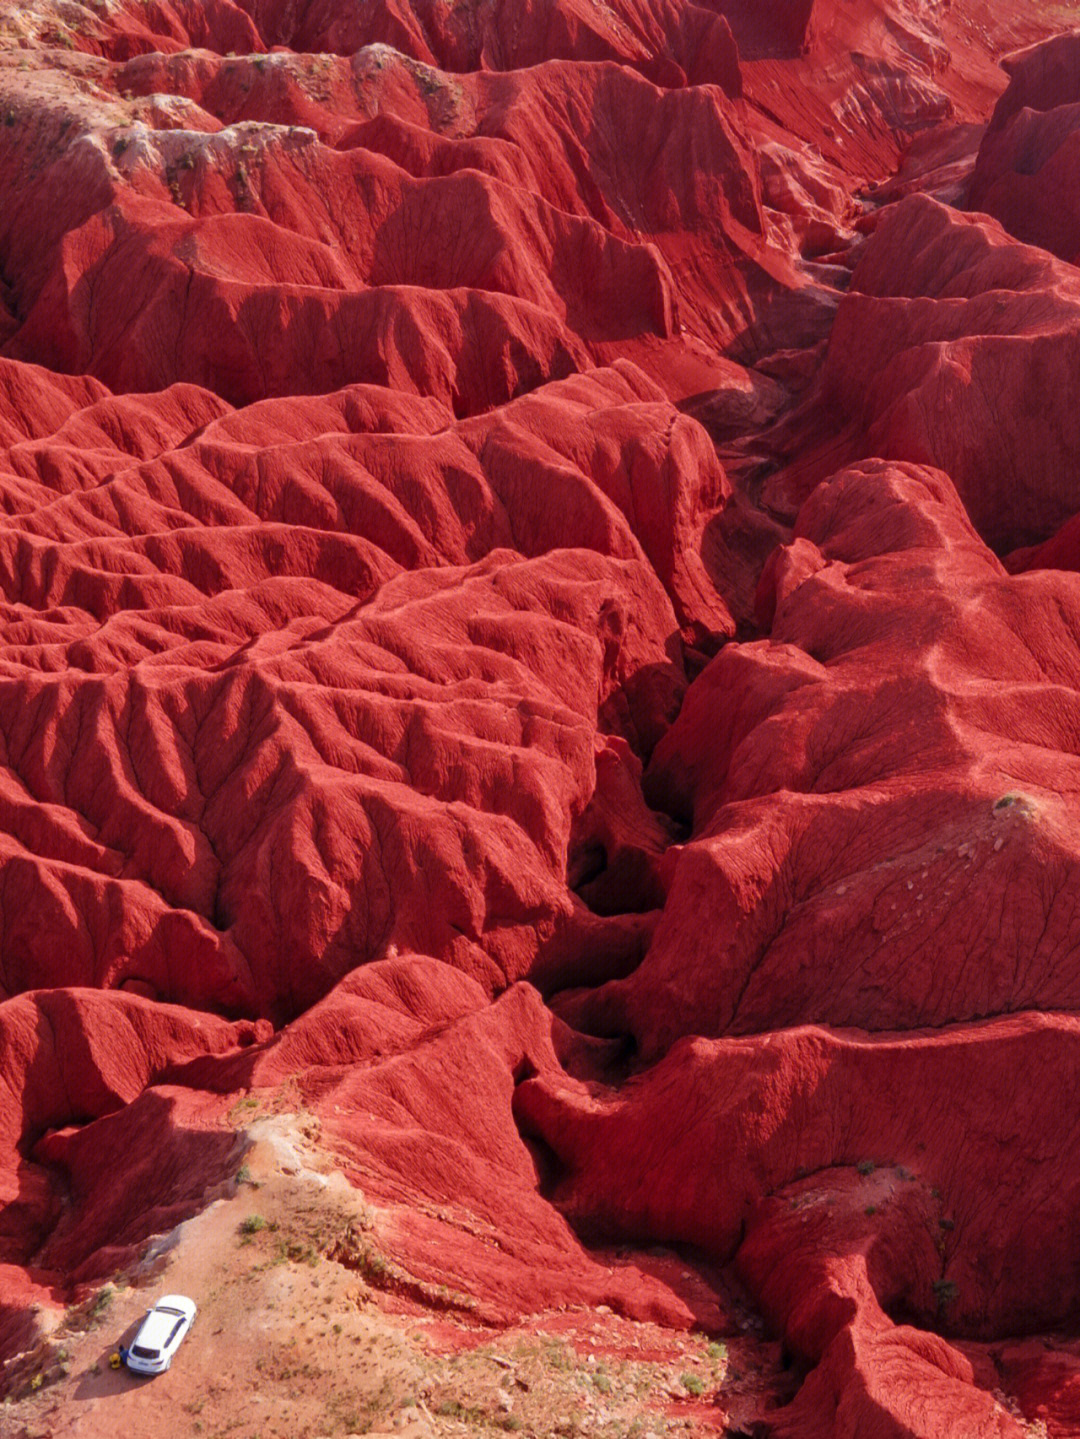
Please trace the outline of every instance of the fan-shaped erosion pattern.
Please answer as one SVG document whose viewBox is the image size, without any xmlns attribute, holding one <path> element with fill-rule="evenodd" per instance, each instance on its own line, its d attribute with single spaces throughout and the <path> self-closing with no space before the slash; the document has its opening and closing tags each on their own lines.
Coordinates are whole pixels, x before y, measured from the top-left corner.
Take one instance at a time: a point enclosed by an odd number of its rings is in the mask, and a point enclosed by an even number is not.
<svg viewBox="0 0 1080 1439">
<path fill-rule="evenodd" d="M 554 4 L 331 0 L 0 2 L 0 1362 L 28 1349 L 50 1311 L 77 1301 L 235 1183 L 251 1096 L 313 1113 L 336 1163 L 373 1204 L 402 1295 L 494 1329 L 573 1305 L 727 1338 L 763 1324 L 775 1382 L 698 1404 L 698 1430 L 815 1439 L 1005 1439 L 1080 1433 L 1080 510 L 1080 211 L 1080 40 L 1063 5 L 905 0 L 554 0 Z"/>
</svg>

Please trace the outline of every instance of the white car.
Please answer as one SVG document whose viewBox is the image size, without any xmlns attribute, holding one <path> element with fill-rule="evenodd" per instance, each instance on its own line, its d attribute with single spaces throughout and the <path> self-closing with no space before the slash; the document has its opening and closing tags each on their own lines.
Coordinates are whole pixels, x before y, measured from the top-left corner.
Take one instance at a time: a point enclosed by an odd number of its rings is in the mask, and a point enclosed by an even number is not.
<svg viewBox="0 0 1080 1439">
<path fill-rule="evenodd" d="M 127 1367 L 135 1373 L 150 1375 L 159 1374 L 168 1369 L 180 1344 L 190 1328 L 198 1309 L 192 1300 L 180 1295 L 166 1295 L 160 1299 L 152 1309 L 148 1310 L 126 1356 Z"/>
</svg>

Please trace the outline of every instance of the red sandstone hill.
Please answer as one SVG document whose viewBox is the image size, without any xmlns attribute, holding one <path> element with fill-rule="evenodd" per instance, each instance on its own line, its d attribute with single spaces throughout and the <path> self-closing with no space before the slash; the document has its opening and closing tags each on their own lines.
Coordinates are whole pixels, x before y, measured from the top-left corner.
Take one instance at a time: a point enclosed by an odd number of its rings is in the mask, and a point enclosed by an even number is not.
<svg viewBox="0 0 1080 1439">
<path fill-rule="evenodd" d="M 569 0 L 446 5 L 430 0 L 124 0 L 101 5 L 0 3 L 0 1361 L 31 1345 L 48 1309 L 72 1303 L 222 1191 L 239 1163 L 237 1097 L 284 1094 L 319 1117 L 336 1163 L 384 1212 L 383 1243 L 415 1288 L 495 1328 L 571 1304 L 680 1327 L 730 1322 L 649 1260 L 661 1244 L 737 1284 L 794 1365 L 793 1397 L 756 1415 L 759 1433 L 802 1439 L 980 1439 L 1080 1433 L 1080 1168 L 1075 1157 L 1080 996 L 1080 415 L 1071 380 L 1080 360 L 1080 42 L 1062 5 L 906 0 Z"/>
</svg>

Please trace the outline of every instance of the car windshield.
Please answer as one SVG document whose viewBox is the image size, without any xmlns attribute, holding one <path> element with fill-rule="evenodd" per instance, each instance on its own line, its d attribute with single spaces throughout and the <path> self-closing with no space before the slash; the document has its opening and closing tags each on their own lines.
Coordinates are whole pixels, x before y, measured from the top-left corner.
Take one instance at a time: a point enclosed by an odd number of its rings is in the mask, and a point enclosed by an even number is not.
<svg viewBox="0 0 1080 1439">
<path fill-rule="evenodd" d="M 155 1311 L 159 1313 L 175 1316 L 184 1317 L 184 1312 L 171 1306 L 159 1305 Z"/>
<path fill-rule="evenodd" d="M 131 1351 L 136 1357 L 147 1359 L 155 1359 L 159 1357 L 159 1351 L 155 1349 L 151 1349 L 143 1346 L 135 1345 Z"/>
</svg>

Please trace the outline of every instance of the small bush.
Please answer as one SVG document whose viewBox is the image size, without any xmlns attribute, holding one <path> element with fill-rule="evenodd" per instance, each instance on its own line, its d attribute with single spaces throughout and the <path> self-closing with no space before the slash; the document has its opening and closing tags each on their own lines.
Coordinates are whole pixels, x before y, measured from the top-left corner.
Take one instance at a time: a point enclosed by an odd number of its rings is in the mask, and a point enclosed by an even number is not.
<svg viewBox="0 0 1080 1439">
<path fill-rule="evenodd" d="M 704 1392 L 705 1386 L 704 1381 L 696 1373 L 688 1372 L 681 1375 L 681 1382 L 684 1388 L 692 1395 L 699 1396 Z"/>
<path fill-rule="evenodd" d="M 260 1232 L 267 1227 L 267 1221 L 262 1215 L 254 1214 L 246 1217 L 239 1226 L 241 1234 L 250 1235 Z"/>
<path fill-rule="evenodd" d="M 549 1366 L 556 1371 L 565 1372 L 574 1368 L 574 1360 L 565 1344 L 555 1341 L 551 1341 L 546 1344 L 544 1356 Z"/>
<path fill-rule="evenodd" d="M 857 1164 L 857 1171 L 862 1177 L 867 1177 L 874 1173 L 875 1169 L 875 1164 L 873 1160 L 866 1159 Z"/>
</svg>

